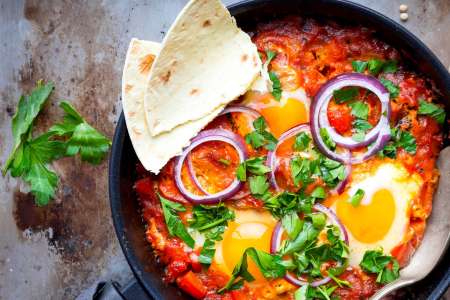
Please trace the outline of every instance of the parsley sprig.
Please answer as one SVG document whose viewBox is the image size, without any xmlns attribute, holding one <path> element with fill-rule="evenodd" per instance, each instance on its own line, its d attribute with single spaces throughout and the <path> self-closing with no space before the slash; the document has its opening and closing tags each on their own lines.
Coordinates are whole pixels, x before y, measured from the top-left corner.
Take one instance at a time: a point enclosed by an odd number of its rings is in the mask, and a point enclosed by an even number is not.
<svg viewBox="0 0 450 300">
<path fill-rule="evenodd" d="M 245 138 L 246 143 L 252 145 L 253 149 L 257 149 L 264 146 L 267 150 L 272 151 L 274 150 L 278 141 L 271 133 L 266 130 L 267 126 L 265 119 L 261 116 L 253 121 L 253 127 L 256 129 L 252 132 L 247 134 Z"/>
<path fill-rule="evenodd" d="M 47 205 L 50 199 L 54 197 L 58 182 L 58 175 L 49 168 L 49 164 L 55 160 L 64 156 L 73 156 L 80 152 L 82 160 L 97 164 L 101 162 L 106 155 L 111 144 L 110 140 L 101 134 L 88 124 L 69 103 L 63 101 L 60 105 L 66 113 L 63 123 L 52 126 L 49 131 L 35 138 L 32 133 L 34 121 L 45 104 L 54 88 L 53 83 L 44 84 L 40 80 L 31 93 L 20 97 L 17 109 L 12 121 L 12 130 L 14 141 L 14 145 L 10 155 L 2 169 L 3 175 L 9 170 L 12 177 L 21 177 L 25 181 L 30 184 L 31 192 L 35 197 L 35 201 L 38 206 Z"/>
<path fill-rule="evenodd" d="M 362 260 L 360 266 L 365 272 L 377 274 L 376 282 L 383 284 L 391 282 L 395 280 L 399 277 L 399 265 L 397 260 L 393 257 L 388 255 L 384 255 L 382 249 L 376 250 L 370 250 L 365 252 Z"/>
<path fill-rule="evenodd" d="M 445 120 L 446 114 L 444 109 L 435 104 L 431 102 L 428 102 L 424 100 L 420 100 L 419 103 L 418 115 L 428 115 L 435 119 L 439 124 L 443 124 Z"/>
</svg>

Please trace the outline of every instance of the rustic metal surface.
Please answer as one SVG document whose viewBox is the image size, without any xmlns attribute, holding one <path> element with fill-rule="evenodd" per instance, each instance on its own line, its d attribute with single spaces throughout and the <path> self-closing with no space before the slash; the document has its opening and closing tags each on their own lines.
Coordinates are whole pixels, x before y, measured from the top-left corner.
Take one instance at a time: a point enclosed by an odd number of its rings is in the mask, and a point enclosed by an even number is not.
<svg viewBox="0 0 450 300">
<path fill-rule="evenodd" d="M 38 120 L 38 130 L 44 130 L 61 117 L 61 112 L 57 105 L 59 99 L 69 99 L 92 124 L 111 138 L 117 117 L 120 112 L 120 79 L 126 48 L 131 37 L 160 41 L 173 20 L 186 1 L 181 0 L 127 1 L 54 1 L 0 0 L 0 163 L 4 163 L 12 145 L 10 123 L 19 95 L 24 91 L 29 91 L 37 79 L 51 80 L 55 82 L 56 88 L 50 102 Z M 87 298 L 96 282 L 103 279 L 113 279 L 123 283 L 131 274 L 118 245 L 113 230 L 107 195 L 107 163 L 94 167 L 73 158 L 65 158 L 52 165 L 60 176 L 59 188 L 56 199 L 46 208 L 37 208 L 27 193 L 26 186 L 9 176 L 0 180 L 0 299 L 70 299 L 80 295 Z M 450 24 L 450 0 L 360 0 L 359 2 L 377 10 L 399 21 L 398 5 L 405 2 L 409 7 L 409 20 L 404 25 L 423 40 L 439 57 L 446 66 L 450 67 L 450 40 L 447 35 Z M 228 4 L 238 1 L 229 0 L 224 2 Z"/>
</svg>

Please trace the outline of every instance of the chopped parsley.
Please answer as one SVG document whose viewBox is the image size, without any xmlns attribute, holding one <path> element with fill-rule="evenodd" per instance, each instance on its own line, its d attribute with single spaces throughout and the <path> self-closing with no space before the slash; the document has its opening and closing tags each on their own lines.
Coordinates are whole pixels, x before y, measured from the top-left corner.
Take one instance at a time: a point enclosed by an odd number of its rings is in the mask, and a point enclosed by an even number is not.
<svg viewBox="0 0 450 300">
<path fill-rule="evenodd" d="M 336 144 L 331 138 L 329 134 L 327 129 L 325 127 L 321 127 L 323 128 L 320 128 L 320 132 L 319 133 L 323 140 L 326 146 L 331 150 L 335 150 L 336 146 Z"/>
<path fill-rule="evenodd" d="M 293 149 L 296 151 L 303 151 L 308 148 L 310 143 L 312 139 L 311 138 L 307 133 L 303 132 L 302 132 L 297 135 L 296 135 L 294 144 L 293 145 Z"/>
<path fill-rule="evenodd" d="M 270 172 L 270 168 L 265 164 L 266 160 L 266 157 L 255 157 L 246 160 L 239 165 L 236 172 L 237 178 L 241 181 L 246 181 L 247 179 L 247 172 L 248 172 L 255 175 L 263 175 L 269 172 Z"/>
<path fill-rule="evenodd" d="M 186 243 L 189 247 L 194 248 L 195 242 L 194 240 L 188 232 L 178 215 L 179 212 L 185 212 L 186 208 L 182 204 L 168 200 L 158 194 L 161 203 L 165 221 L 168 230 L 170 235 L 178 237 Z"/>
<path fill-rule="evenodd" d="M 415 137 L 408 131 L 404 131 L 398 128 L 391 128 L 391 141 L 377 154 L 381 157 L 395 158 L 397 154 L 397 148 L 402 148 L 410 154 L 414 155 L 416 152 L 417 146 Z"/>
<path fill-rule="evenodd" d="M 357 60 L 353 61 L 352 62 L 352 67 L 354 71 L 360 73 L 364 73 L 365 70 L 368 64 L 366 61 L 362 61 Z"/>
<path fill-rule="evenodd" d="M 359 206 L 359 205 L 365 194 L 364 190 L 360 189 L 358 189 L 355 193 L 350 199 L 350 201 L 351 205 L 355 207 Z"/>
<path fill-rule="evenodd" d="M 333 91 L 333 93 L 334 101 L 338 104 L 344 103 L 355 99 L 359 94 L 359 89 L 356 87 L 347 87 L 347 88 L 336 90 Z"/>
<path fill-rule="evenodd" d="M 379 59 L 370 59 L 368 62 L 367 68 L 370 74 L 371 73 L 373 75 L 378 75 L 382 69 L 385 62 Z"/>
<path fill-rule="evenodd" d="M 380 72 L 389 73 L 395 73 L 398 69 L 397 65 L 397 61 L 393 60 L 389 60 L 385 61 L 378 59 L 371 59 L 368 61 L 362 61 L 358 60 L 352 61 L 352 69 L 356 72 L 360 73 L 364 73 L 365 70 L 368 69 L 369 73 L 375 76 L 379 74 Z"/>
<path fill-rule="evenodd" d="M 273 96 L 276 101 L 280 101 L 282 93 L 281 83 L 276 73 L 271 71 L 270 73 L 269 71 L 269 77 L 272 83 L 272 92 L 271 92 Z"/>
<path fill-rule="evenodd" d="M 246 143 L 252 145 L 253 149 L 257 149 L 264 146 L 267 150 L 272 151 L 274 150 L 278 141 L 271 133 L 266 130 L 267 126 L 265 119 L 261 116 L 253 121 L 253 125 L 255 129 L 253 132 L 246 134 L 245 139 Z"/>
<path fill-rule="evenodd" d="M 265 53 L 267 58 L 265 64 L 267 67 L 271 62 L 276 56 L 278 54 L 274 51 L 269 50 L 265 50 Z"/>
<path fill-rule="evenodd" d="M 220 158 L 218 161 L 223 164 L 223 165 L 228 166 L 231 164 L 231 161 L 223 158 Z"/>
<path fill-rule="evenodd" d="M 379 78 L 380 82 L 384 85 L 389 92 L 391 98 L 395 98 L 398 97 L 400 90 L 398 86 L 393 83 L 393 82 L 389 80 L 384 78 Z"/>
<path fill-rule="evenodd" d="M 269 190 L 269 184 L 267 179 L 266 176 L 260 175 L 256 176 L 253 176 L 249 177 L 249 186 L 251 194 L 257 198 L 262 199 L 269 197 L 270 197 L 270 194 L 268 194 Z"/>
<path fill-rule="evenodd" d="M 446 114 L 444 109 L 435 104 L 431 102 L 428 102 L 424 100 L 420 100 L 419 103 L 418 115 L 428 115 L 435 119 L 439 124 L 443 124 L 445 120 Z"/>
<path fill-rule="evenodd" d="M 361 101 L 357 101 L 349 104 L 349 105 L 352 109 L 351 114 L 357 118 L 360 119 L 367 120 L 368 116 L 369 108 L 367 104 Z"/>
<path fill-rule="evenodd" d="M 369 250 L 365 252 L 362 260 L 360 266 L 365 272 L 377 274 L 376 282 L 382 284 L 386 284 L 391 282 L 395 280 L 399 277 L 399 265 L 397 260 L 393 257 L 388 255 L 384 255 L 382 250 L 380 249 L 378 250 Z"/>
</svg>

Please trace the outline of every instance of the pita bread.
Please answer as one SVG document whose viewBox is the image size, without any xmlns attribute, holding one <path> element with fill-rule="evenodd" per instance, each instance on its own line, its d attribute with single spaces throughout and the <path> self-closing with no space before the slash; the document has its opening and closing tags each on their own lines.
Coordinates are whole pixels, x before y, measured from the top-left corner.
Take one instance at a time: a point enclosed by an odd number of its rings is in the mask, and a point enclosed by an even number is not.
<svg viewBox="0 0 450 300">
<path fill-rule="evenodd" d="M 154 137 L 171 130 L 183 124 L 209 116 L 213 116 L 217 110 L 246 92 L 261 72 L 261 61 L 255 46 L 248 35 L 237 27 L 229 12 L 219 0 L 191 0 L 185 7 L 177 18 L 165 37 L 161 51 L 154 63 L 149 76 L 144 102 L 146 117 L 150 133 Z"/>
<path fill-rule="evenodd" d="M 223 105 L 218 107 L 210 114 L 195 121 L 186 123 L 173 129 L 172 131 L 152 137 L 149 131 L 146 120 L 143 101 L 146 88 L 147 79 L 153 62 L 161 47 L 159 43 L 134 39 L 132 39 L 129 46 L 126 57 L 122 80 L 122 104 L 129 135 L 138 158 L 146 169 L 156 174 L 172 157 L 179 155 L 184 147 L 189 145 L 189 140 L 194 136 L 216 116 L 223 109 Z"/>
</svg>

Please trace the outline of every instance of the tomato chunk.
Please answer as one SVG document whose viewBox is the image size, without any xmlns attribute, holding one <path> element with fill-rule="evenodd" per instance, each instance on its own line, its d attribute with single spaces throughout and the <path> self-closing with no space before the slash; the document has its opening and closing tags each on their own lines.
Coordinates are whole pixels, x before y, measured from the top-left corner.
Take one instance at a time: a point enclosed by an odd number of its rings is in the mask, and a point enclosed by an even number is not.
<svg viewBox="0 0 450 300">
<path fill-rule="evenodd" d="M 342 135 L 348 132 L 352 129 L 353 116 L 351 115 L 351 111 L 350 107 L 344 104 L 335 104 L 332 102 L 330 102 L 327 113 L 328 118 L 331 126 L 333 126 L 336 131 L 337 132 Z"/>
<path fill-rule="evenodd" d="M 194 273 L 191 270 L 184 275 L 178 278 L 177 281 L 178 286 L 184 291 L 193 297 L 197 299 L 202 299 L 206 296 L 207 290 L 207 289 L 203 284 L 199 277 Z"/>
</svg>

